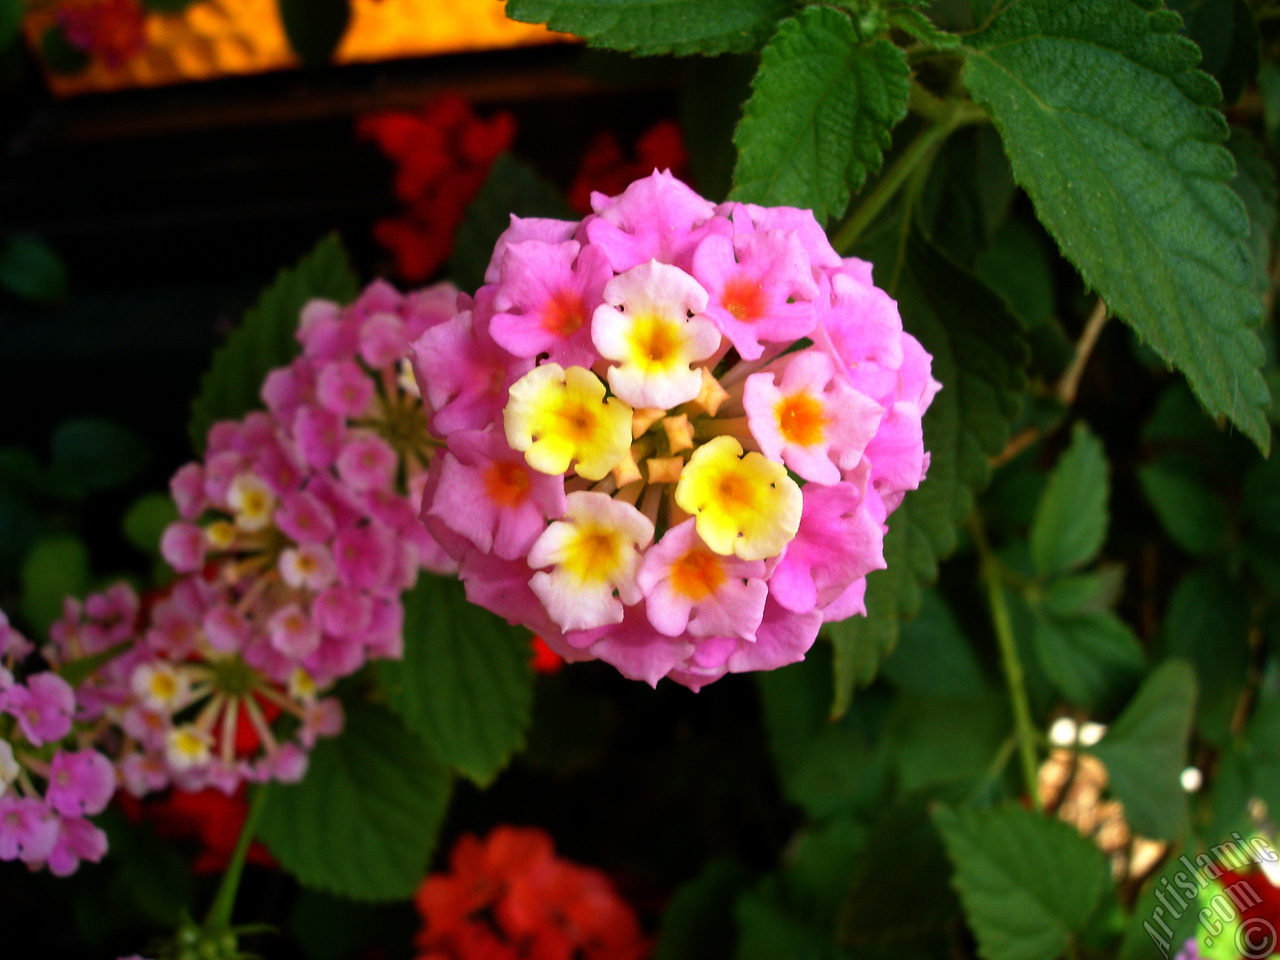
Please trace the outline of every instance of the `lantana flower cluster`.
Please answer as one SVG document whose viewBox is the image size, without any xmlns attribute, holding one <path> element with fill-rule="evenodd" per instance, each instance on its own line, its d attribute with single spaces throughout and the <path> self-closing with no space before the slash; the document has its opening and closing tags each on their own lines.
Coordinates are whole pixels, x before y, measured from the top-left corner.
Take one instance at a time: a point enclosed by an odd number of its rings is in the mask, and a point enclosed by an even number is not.
<svg viewBox="0 0 1280 960">
<path fill-rule="evenodd" d="M 433 433 L 443 440 L 426 487 L 422 519 L 457 562 L 471 601 L 532 629 L 566 659 L 603 658 L 627 676 L 655 683 L 664 675 L 695 689 L 729 672 L 770 669 L 804 658 L 822 623 L 864 612 L 865 574 L 884 565 L 882 544 L 888 515 L 926 473 L 921 418 L 939 386 L 931 377 L 931 358 L 903 328 L 894 301 L 873 284 L 870 264 L 838 256 L 809 211 L 707 201 L 668 173 L 653 173 L 616 196 L 592 195 L 593 213 L 580 221 L 514 218 L 494 249 L 484 287 L 460 300 L 457 316 L 426 331 L 413 346 Z"/>
<path fill-rule="evenodd" d="M 477 116 L 466 101 L 452 94 L 432 98 L 417 112 L 383 111 L 360 118 L 357 129 L 360 136 L 373 141 L 396 167 L 392 186 L 403 211 L 375 223 L 374 237 L 393 255 L 397 271 L 404 280 L 414 283 L 425 281 L 443 265 L 451 251 L 455 232 L 469 205 L 483 185 L 496 158 L 510 147 L 516 132 L 514 116 L 502 110 L 485 119 Z"/>
<path fill-rule="evenodd" d="M 46 867 L 57 876 L 73 874 L 82 860 L 97 862 L 107 850 L 107 836 L 86 818 L 104 811 L 116 788 L 115 769 L 110 759 L 88 745 L 93 735 L 77 722 L 77 697 L 72 684 L 52 670 L 36 670 L 19 679 L 19 668 L 30 659 L 34 646 L 10 627 L 6 616 L 0 610 L 0 861 L 20 860 L 33 869 Z"/>
<path fill-rule="evenodd" d="M 335 734 L 343 722 L 338 701 L 321 693 L 372 658 L 399 657 L 403 648 L 401 593 L 413 585 L 421 569 L 449 572 L 454 566 L 415 518 L 431 447 L 415 382 L 405 359 L 410 341 L 450 314 L 454 288 L 436 287 L 405 297 L 384 283 L 374 283 L 349 308 L 314 300 L 304 309 L 298 333 L 303 353 L 290 365 L 271 372 L 261 390 L 268 411 L 213 425 L 203 461 L 181 467 L 170 485 L 181 518 L 164 531 L 161 546 L 165 559 L 183 576 L 152 610 L 119 722 L 131 739 L 122 769 L 131 792 L 140 795 L 172 782 L 190 791 L 213 785 L 229 793 L 241 780 L 298 779 L 315 738 Z"/>
<path fill-rule="evenodd" d="M 619 895 L 604 872 L 556 857 L 551 837 L 540 829 L 499 825 L 484 839 L 464 834 L 450 853 L 450 872 L 429 875 L 414 898 L 424 923 L 418 938 L 419 960 L 641 960 L 649 955 L 649 944 L 643 936 L 633 909 Z"/>
</svg>

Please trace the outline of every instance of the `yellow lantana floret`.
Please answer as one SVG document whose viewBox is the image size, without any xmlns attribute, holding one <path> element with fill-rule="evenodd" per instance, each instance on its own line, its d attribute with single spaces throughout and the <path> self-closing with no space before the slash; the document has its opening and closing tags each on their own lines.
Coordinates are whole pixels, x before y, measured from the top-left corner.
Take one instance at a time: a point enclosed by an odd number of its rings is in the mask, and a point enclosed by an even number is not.
<svg viewBox="0 0 1280 960">
<path fill-rule="evenodd" d="M 574 460 L 577 474 L 589 480 L 600 480 L 624 458 L 630 449 L 632 408 L 616 397 L 605 399 L 605 385 L 587 369 L 575 366 L 565 369 L 554 363 L 545 363 L 532 370 L 512 385 L 504 416 L 505 437 L 512 448 L 523 452 L 529 465 L 540 472 L 553 475 L 566 473 Z"/>
<path fill-rule="evenodd" d="M 729 436 L 718 436 L 695 450 L 683 470 L 675 491 L 676 504 L 696 518 L 696 532 L 710 548 L 721 555 L 735 555 L 744 560 L 763 560 L 780 554 L 798 531 L 802 507 L 802 492 L 787 474 L 785 467 L 756 452 L 743 453 L 741 443 Z"/>
</svg>

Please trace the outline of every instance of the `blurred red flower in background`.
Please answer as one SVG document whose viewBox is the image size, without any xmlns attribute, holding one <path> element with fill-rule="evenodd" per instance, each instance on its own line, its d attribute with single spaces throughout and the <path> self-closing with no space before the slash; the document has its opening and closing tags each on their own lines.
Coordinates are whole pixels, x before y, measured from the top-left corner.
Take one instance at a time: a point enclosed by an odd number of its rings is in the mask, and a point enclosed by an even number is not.
<svg viewBox="0 0 1280 960">
<path fill-rule="evenodd" d="M 229 795 L 212 788 L 191 792 L 175 789 L 139 800 L 122 790 L 115 799 L 131 822 L 147 820 L 161 838 L 170 841 L 195 843 L 197 850 L 191 869 L 197 874 L 216 874 L 225 872 L 249 811 L 244 789 L 242 785 L 236 793 Z M 247 863 L 273 867 L 277 864 L 266 847 L 254 840 L 247 853 Z"/>
<path fill-rule="evenodd" d="M 65 4 L 58 10 L 57 18 L 68 44 L 116 69 L 146 46 L 145 15 L 137 0 L 91 0 L 91 2 L 76 2 Z"/>
<path fill-rule="evenodd" d="M 484 840 L 465 834 L 450 852 L 450 872 L 428 876 L 416 895 L 416 904 L 425 924 L 418 937 L 419 960 L 641 960 L 649 954 L 650 944 L 642 935 L 634 910 L 618 895 L 605 873 L 556 857 L 551 837 L 540 829 L 503 826 L 496 827 Z"/>
<path fill-rule="evenodd" d="M 486 178 L 495 158 L 510 147 L 515 134 L 515 118 L 502 111 L 485 120 L 475 114 L 465 100 L 448 94 L 431 100 L 419 112 L 389 111 L 372 114 L 358 120 L 358 135 L 373 141 L 395 165 L 394 192 L 405 208 L 400 214 L 380 220 L 374 227 L 374 238 L 393 255 L 397 272 L 408 283 L 420 283 L 434 274 L 450 255 L 455 229 Z"/>
<path fill-rule="evenodd" d="M 568 193 L 569 205 L 581 214 L 591 214 L 590 193 L 596 191 L 611 196 L 619 194 L 633 181 L 647 176 L 655 170 L 669 170 L 679 179 L 688 182 L 688 157 L 679 126 L 674 120 L 662 120 L 650 127 L 635 143 L 635 159 L 629 159 L 612 131 L 603 130 L 594 137 L 588 146 Z"/>
</svg>

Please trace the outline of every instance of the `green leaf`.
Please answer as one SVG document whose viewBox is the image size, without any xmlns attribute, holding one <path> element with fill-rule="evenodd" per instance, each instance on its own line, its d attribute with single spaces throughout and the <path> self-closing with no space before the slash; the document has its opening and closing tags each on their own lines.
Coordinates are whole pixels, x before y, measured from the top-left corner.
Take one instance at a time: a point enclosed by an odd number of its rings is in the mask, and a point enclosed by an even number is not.
<svg viewBox="0 0 1280 960">
<path fill-rule="evenodd" d="M 1005 298 L 1015 315 L 1029 328 L 1051 322 L 1055 312 L 1055 283 L 1047 243 L 1042 232 L 1035 231 L 1022 220 L 1010 219 L 993 236 L 990 244 L 979 252 L 974 262 L 975 271 L 982 280 Z"/>
<path fill-rule="evenodd" d="M 785 796 L 816 820 L 825 820 L 839 815 L 869 813 L 879 807 L 888 788 L 889 770 L 885 751 L 879 747 L 880 709 L 874 695 L 860 698 L 838 722 L 829 721 L 827 707 L 832 685 L 831 660 L 824 646 L 818 646 L 799 664 L 757 675 L 771 755 Z"/>
<path fill-rule="evenodd" d="M 949 135 L 929 167 L 928 177 L 920 196 L 918 218 L 921 228 L 934 244 L 967 268 L 976 270 L 976 256 L 989 245 L 1000 226 L 1007 222 L 1011 206 L 1018 192 L 999 134 L 989 125 L 970 125 Z M 1003 295 L 1005 279 L 1004 283 L 992 285 L 992 289 Z M 1034 282 L 1034 275 L 1022 282 Z"/>
<path fill-rule="evenodd" d="M 943 50 L 955 49 L 960 43 L 960 38 L 954 34 L 941 30 L 925 15 L 918 10 L 909 8 L 896 8 L 888 12 L 889 23 L 895 28 L 902 31 L 922 43 L 934 49 Z"/>
<path fill-rule="evenodd" d="M 1004 702 L 999 697 L 963 698 L 916 695 L 902 695 L 898 699 L 886 732 L 890 742 L 890 758 L 896 772 L 900 791 L 909 792 L 954 781 L 971 781 L 983 775 L 990 767 L 1008 733 L 1011 724 Z"/>
<path fill-rule="evenodd" d="M 1064 602 L 1063 592 L 1073 589 L 1074 583 L 1060 581 L 1051 585 L 1042 602 L 1031 604 L 1036 616 L 1034 639 L 1039 661 L 1053 684 L 1071 704 L 1094 710 L 1103 708 L 1114 702 L 1135 686 L 1145 667 L 1143 650 L 1132 630 L 1111 612 L 1093 609 L 1073 609 Z M 1096 578 L 1088 578 L 1088 584 L 1096 583 Z M 1072 604 L 1078 603 L 1080 598 L 1072 598 Z M 1070 578 L 1078 582 L 1086 578 Z"/>
<path fill-rule="evenodd" d="M 1192 668 L 1182 661 L 1170 660 L 1157 667 L 1148 677 L 1132 700 L 1092 751 L 1106 765 L 1112 795 L 1124 804 L 1126 819 L 1134 832 L 1153 839 L 1173 839 L 1182 832 L 1186 821 L 1185 796 L 1179 779 L 1185 764 L 1187 741 L 1196 700 L 1196 681 Z"/>
<path fill-rule="evenodd" d="M 472 292 L 482 284 L 497 238 L 510 224 L 510 216 L 529 217 L 570 218 L 574 215 L 557 189 L 538 175 L 531 167 L 507 153 L 496 157 L 484 184 L 470 205 L 455 234 L 452 254 L 449 263 L 449 273 L 453 281 L 464 291 Z"/>
<path fill-rule="evenodd" d="M 506 16 L 522 22 L 546 24 L 550 29 L 580 35 L 592 46 L 625 51 L 638 56 L 670 54 L 681 56 L 697 54 L 744 53 L 757 49 L 770 35 L 776 22 L 792 4 L 792 0 L 507 0 Z"/>
<path fill-rule="evenodd" d="M 491 782 L 523 744 L 532 709 L 533 683 L 528 630 L 513 627 L 467 601 L 461 584 L 455 580 L 423 575 L 414 589 L 403 595 L 405 611 L 405 649 L 402 661 L 382 660 L 378 670 L 390 704 L 443 761 L 482 786 Z"/>
<path fill-rule="evenodd" d="M 862 42 L 850 17 L 828 7 L 812 6 L 782 23 L 765 50 L 734 139 L 739 152 L 731 199 L 767 205 L 787 205 L 812 209 L 819 224 L 842 214 L 869 174 L 879 169 L 883 150 L 890 144 L 892 128 L 906 115 L 910 73 L 903 51 L 884 39 Z"/>
<path fill-rule="evenodd" d="M 1195 894 L 1182 885 L 1191 881 L 1201 886 L 1195 867 L 1188 869 L 1181 856 L 1171 855 L 1147 880 L 1144 890 L 1136 903 L 1122 941 L 1117 960 L 1165 960 L 1176 955 L 1187 938 L 1197 933 L 1197 909 L 1179 910 L 1169 896 L 1169 889 L 1182 889 L 1182 899 L 1194 901 Z M 1189 859 L 1194 859 L 1194 852 L 1183 849 L 1182 854 Z"/>
<path fill-rule="evenodd" d="M 32 639 L 41 638 L 46 634 L 50 625 L 62 616 L 63 597 L 80 597 L 87 591 L 89 580 L 89 559 L 87 547 L 79 538 L 64 535 L 44 538 L 35 543 L 23 561 L 20 573 L 22 591 L 21 608 L 24 617 L 30 626 Z"/>
<path fill-rule="evenodd" d="M 733 919 L 734 902 L 738 893 L 745 884 L 748 874 L 742 866 L 730 860 L 716 859 L 706 865 L 698 876 L 678 889 L 663 912 L 657 941 L 651 960 L 731 960 L 734 954 L 735 929 Z"/>
<path fill-rule="evenodd" d="M 159 493 L 145 494 L 133 502 L 123 518 L 122 529 L 127 540 L 138 549 L 150 555 L 158 555 L 160 540 L 167 526 L 178 519 L 177 509 L 171 496 Z"/>
<path fill-rule="evenodd" d="M 25 8 L 24 0 L 0 0 L 0 50 L 7 48 L 17 39 L 21 25 Z"/>
<path fill-rule="evenodd" d="M 1054 467 L 1037 509 L 1030 532 L 1032 557 L 1038 573 L 1046 576 L 1064 573 L 1087 564 L 1097 558 L 1107 532 L 1109 488 L 1106 457 L 1101 444 L 1082 423 L 1076 425 L 1071 444 Z"/>
<path fill-rule="evenodd" d="M 1189 662 L 1195 670 L 1199 695 L 1197 727 L 1202 736 L 1219 745 L 1225 744 L 1231 736 L 1231 725 L 1237 701 L 1245 683 L 1251 657 L 1249 649 L 1249 599 L 1222 571 L 1208 567 L 1190 573 L 1176 586 L 1162 626 L 1167 655 Z"/>
<path fill-rule="evenodd" d="M 867 831 L 858 823 L 839 819 L 818 829 L 802 831 L 788 846 L 786 862 L 781 872 L 765 878 L 762 882 L 739 898 L 736 911 L 738 930 L 737 960 L 842 960 L 848 956 L 835 942 L 835 913 L 859 859 Z"/>
<path fill-rule="evenodd" d="M 920 583 L 934 580 L 938 562 L 955 551 L 957 529 L 973 508 L 973 492 L 986 484 L 990 476 L 989 458 L 1004 449 L 1011 424 L 1019 412 L 1027 355 L 1020 324 L 989 289 L 922 238 L 913 235 L 908 241 L 895 294 L 905 326 L 933 357 L 932 376 L 944 385 L 924 416 L 924 441 L 932 457 L 928 475 L 918 490 L 909 493 L 891 516 L 885 542 L 886 567 L 867 576 L 867 615 L 827 626 L 835 650 L 835 700 L 832 711 L 838 715 L 848 708 L 854 686 L 868 684 L 897 640 L 900 621 L 914 617 L 920 607 Z M 893 264 L 876 259 L 878 276 L 893 276 Z"/>
<path fill-rule="evenodd" d="M 274 785 L 262 811 L 258 834 L 281 864 L 307 886 L 359 900 L 392 900 L 410 897 L 423 878 L 448 801 L 452 781 L 446 769 L 400 721 L 382 708 L 356 702 L 347 705 L 346 727 L 338 737 L 320 741 L 311 755 L 308 773 L 299 785 Z"/>
<path fill-rule="evenodd" d="M 52 439 L 53 468 L 55 475 L 65 480 L 70 489 L 92 493 L 120 487 L 136 477 L 146 465 L 150 457 L 149 451 L 132 431 L 115 421 L 103 418 L 83 418 L 67 421 L 59 425 Z"/>
<path fill-rule="evenodd" d="M 0 251 L 0 284 L 18 297 L 38 303 L 53 303 L 67 296 L 69 282 L 66 266 L 56 252 L 45 242 L 30 234 L 17 234 L 10 238 Z"/>
<path fill-rule="evenodd" d="M 1145 495 L 1170 538 L 1189 553 L 1200 556 L 1211 552 L 1222 543 L 1226 535 L 1228 518 L 1225 504 L 1211 488 L 1196 476 L 1177 468 L 1176 461 L 1161 460 L 1138 469 L 1137 475 Z"/>
<path fill-rule="evenodd" d="M 290 47 L 303 63 L 309 66 L 323 65 L 330 62 L 348 27 L 351 16 L 349 0 L 278 0 L 281 19 Z"/>
<path fill-rule="evenodd" d="M 934 590 L 923 593 L 919 615 L 913 620 L 902 625 L 897 645 L 882 666 L 882 674 L 900 690 L 921 694 L 958 697 L 975 697 L 986 693 L 986 685 L 981 669 L 969 643 L 949 607 Z"/>
<path fill-rule="evenodd" d="M 215 354 L 192 406 L 189 433 L 196 453 L 203 451 L 208 430 L 217 420 L 238 418 L 260 406 L 259 391 L 268 372 L 291 361 L 301 349 L 295 337 L 300 311 L 310 299 L 321 298 L 344 302 L 355 298 L 360 288 L 337 234 L 329 234 L 292 267 L 282 270 Z"/>
<path fill-rule="evenodd" d="M 1277 212 L 1277 177 L 1261 144 L 1246 131 L 1233 127 L 1227 145 L 1236 161 L 1237 176 L 1232 182 L 1233 188 L 1244 204 L 1250 223 L 1249 243 L 1254 270 L 1255 290 L 1264 297 L 1270 290 L 1269 273 Z"/>
<path fill-rule="evenodd" d="M 1051 960 L 1060 956 L 1088 921 L 1109 883 L 1108 868 L 1102 852 L 1067 823 L 1043 817 L 1014 805 L 988 810 L 956 810 L 939 806 L 933 814 L 956 872 L 953 880 L 983 960 Z"/>
<path fill-rule="evenodd" d="M 964 81 L 974 98 L 990 110 L 1001 133 L 1017 179 L 1030 195 L 1039 217 L 1089 284 L 1166 361 L 1185 373 L 1195 393 L 1213 415 L 1225 414 L 1265 452 L 1269 448 L 1268 391 L 1259 371 L 1264 355 L 1254 327 L 1261 319 L 1262 303 L 1253 292 L 1245 209 L 1229 185 L 1235 168 L 1225 147 L 1226 123 L 1212 105 L 1220 95 L 1212 79 L 1194 69 L 1199 53 L 1192 42 L 1174 33 L 1181 21 L 1167 10 L 1148 11 L 1130 0 L 1015 0 L 969 41 Z"/>
<path fill-rule="evenodd" d="M 1246 83 L 1254 78 L 1260 66 L 1260 36 L 1258 26 L 1246 0 L 1168 0 L 1167 6 L 1181 14 L 1184 22 L 1183 32 L 1197 44 L 1202 53 L 1201 68 L 1215 77 L 1222 89 L 1224 102 L 1231 105 L 1237 101 Z"/>
<path fill-rule="evenodd" d="M 1252 465 L 1245 476 L 1242 490 L 1241 515 L 1260 531 L 1272 535 L 1280 535 L 1280 484 L 1280 458 L 1272 458 Z"/>
<path fill-rule="evenodd" d="M 894 804 L 876 818 L 849 882 L 842 887 L 842 901 L 837 916 L 837 940 L 859 960 L 931 960 L 962 955 L 956 936 L 962 909 L 948 882 L 950 870 L 941 838 L 925 809 L 933 804 L 929 796 L 916 795 Z"/>
</svg>

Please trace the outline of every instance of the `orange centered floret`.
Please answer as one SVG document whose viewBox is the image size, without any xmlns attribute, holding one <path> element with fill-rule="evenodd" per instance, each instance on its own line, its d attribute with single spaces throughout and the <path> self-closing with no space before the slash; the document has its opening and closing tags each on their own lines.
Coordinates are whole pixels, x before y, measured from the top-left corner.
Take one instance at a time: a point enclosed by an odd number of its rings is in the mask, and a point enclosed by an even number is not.
<svg viewBox="0 0 1280 960">
<path fill-rule="evenodd" d="M 586 321 L 586 311 L 582 297 L 572 290 L 562 289 L 552 296 L 544 308 L 541 319 L 543 328 L 549 332 L 562 337 L 567 337 L 580 328 Z"/>
<path fill-rule="evenodd" d="M 512 385 L 504 416 L 505 437 L 512 448 L 524 452 L 527 463 L 536 470 L 552 475 L 565 473 L 575 460 L 578 475 L 590 480 L 600 480 L 626 456 L 631 444 L 632 409 L 617 397 L 605 398 L 605 385 L 587 369 L 575 366 L 565 369 L 554 363 L 544 363 L 530 371 Z"/>
<path fill-rule="evenodd" d="M 761 318 L 766 312 L 763 292 L 759 283 L 744 277 L 735 277 L 726 282 L 722 292 L 721 301 L 722 306 L 739 321 L 749 323 Z"/>
<path fill-rule="evenodd" d="M 675 491 L 676 505 L 696 518 L 696 532 L 712 551 L 725 556 L 734 555 L 746 560 L 760 560 L 778 555 L 798 532 L 802 503 L 800 488 L 788 476 L 785 467 L 754 451 L 746 454 L 737 440 L 729 436 L 717 436 L 696 450 L 683 470 Z"/>
<path fill-rule="evenodd" d="M 486 494 L 489 500 L 504 508 L 516 507 L 526 500 L 531 482 L 527 470 L 517 463 L 500 461 L 492 463 L 484 472 L 483 477 Z"/>
<path fill-rule="evenodd" d="M 804 391 L 784 396 L 776 408 L 779 433 L 785 442 L 804 447 L 810 447 L 823 442 L 827 418 L 823 406 L 811 393 Z"/>
<path fill-rule="evenodd" d="M 705 550 L 696 547 L 691 549 L 672 565 L 670 577 L 672 588 L 678 593 L 696 603 L 716 593 L 727 578 L 720 557 Z"/>
</svg>

